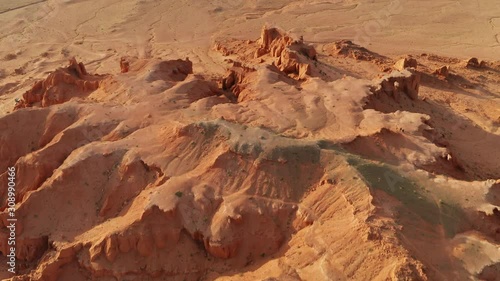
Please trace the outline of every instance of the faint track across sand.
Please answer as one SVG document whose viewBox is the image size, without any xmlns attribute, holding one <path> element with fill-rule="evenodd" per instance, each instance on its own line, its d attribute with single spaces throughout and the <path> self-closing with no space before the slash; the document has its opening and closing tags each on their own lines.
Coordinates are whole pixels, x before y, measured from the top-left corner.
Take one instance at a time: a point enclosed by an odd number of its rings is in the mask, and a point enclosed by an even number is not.
<svg viewBox="0 0 500 281">
<path fill-rule="evenodd" d="M 34 2 L 25 4 L 23 5 L 12 8 L 9 8 L 5 10 L 1 11 L 0 10 L 0 15 L 3 14 L 20 9 L 21 9 L 34 5 L 38 4 L 49 1 L 47 0 L 41 0 Z"/>
<path fill-rule="evenodd" d="M 488 21 L 491 26 L 493 31 L 500 30 L 500 17 L 493 17 L 488 20 L 490 21 Z M 496 34 L 495 35 L 495 39 L 499 45 L 500 43 L 500 33 Z"/>
</svg>

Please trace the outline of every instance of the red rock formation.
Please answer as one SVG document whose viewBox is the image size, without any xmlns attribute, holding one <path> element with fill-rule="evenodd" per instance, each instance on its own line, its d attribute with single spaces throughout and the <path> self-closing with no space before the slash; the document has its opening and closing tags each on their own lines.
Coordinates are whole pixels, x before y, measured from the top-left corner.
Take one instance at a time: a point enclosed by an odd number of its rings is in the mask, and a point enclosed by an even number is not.
<svg viewBox="0 0 500 281">
<path fill-rule="evenodd" d="M 350 57 L 354 59 L 359 60 L 371 61 L 377 59 L 382 59 L 382 57 L 372 52 L 367 49 L 356 44 L 349 40 L 342 40 L 327 44 L 323 47 L 325 52 L 331 55 L 340 55 L 346 57 Z"/>
<path fill-rule="evenodd" d="M 415 101 L 418 97 L 418 93 L 420 81 L 420 75 L 417 73 L 409 69 L 401 71 L 394 71 L 389 74 L 384 76 L 376 82 L 376 87 L 371 91 L 377 94 L 384 93 L 389 95 L 393 97 L 397 100 L 399 100 L 401 93 L 405 93 L 409 97 Z"/>
<path fill-rule="evenodd" d="M 308 60 L 315 60 L 317 53 L 313 46 L 308 45 L 303 42 L 303 40 L 296 40 L 282 31 L 276 28 L 268 28 L 264 27 L 261 32 L 260 45 L 259 49 L 255 53 L 256 58 L 260 57 L 266 54 L 276 58 L 275 64 L 279 69 L 287 74 L 294 76 L 298 79 L 304 79 L 311 71 Z"/>
<path fill-rule="evenodd" d="M 232 68 L 228 69 L 223 78 L 219 81 L 219 86 L 221 90 L 230 92 L 233 96 L 227 97 L 231 100 L 237 99 L 239 95 L 244 88 L 245 80 L 246 75 L 250 72 L 256 71 L 254 69 L 242 66 L 240 63 L 234 63 Z"/>
<path fill-rule="evenodd" d="M 127 73 L 129 71 L 130 67 L 130 63 L 127 58 L 123 57 L 120 59 L 120 63 L 121 73 Z"/>
<path fill-rule="evenodd" d="M 476 68 L 480 67 L 480 64 L 477 58 L 473 57 L 471 58 L 470 59 L 466 61 L 466 67 L 469 68 Z"/>
<path fill-rule="evenodd" d="M 48 242 L 47 237 L 38 237 L 33 239 L 27 238 L 17 239 L 16 244 L 16 256 L 19 260 L 31 262 L 39 259 L 48 248 Z M 8 233 L 4 232 L 0 232 L 0 252 L 4 255 L 9 254 L 10 245 L 7 244 L 8 239 Z M 4 228 L 4 225 L 9 225 L 4 223 L 0 224 L 0 227 Z"/>
<path fill-rule="evenodd" d="M 487 62 L 483 60 L 479 61 L 477 58 L 473 57 L 465 61 L 465 67 L 468 68 L 484 68 L 488 66 L 488 64 Z"/>
<path fill-rule="evenodd" d="M 448 66 L 443 66 L 439 68 L 434 71 L 433 74 L 436 75 L 440 76 L 445 77 L 445 78 L 449 76 L 450 67 Z"/>
<path fill-rule="evenodd" d="M 500 263 L 494 263 L 482 269 L 478 276 L 480 280 L 493 281 L 499 280 L 500 278 Z"/>
<path fill-rule="evenodd" d="M 407 68 L 417 68 L 417 63 L 416 59 L 410 57 L 406 57 L 397 61 L 394 65 L 394 68 L 398 70 L 403 70 Z"/>
<path fill-rule="evenodd" d="M 65 68 L 60 68 L 53 72 L 44 80 L 36 82 L 32 88 L 23 94 L 23 98 L 15 107 L 15 109 L 30 107 L 37 105 L 45 107 L 55 104 L 59 104 L 67 101 L 74 97 L 83 97 L 96 90 L 104 76 L 94 75 L 89 75 L 87 72 L 83 63 L 78 63 L 74 57 L 69 62 L 69 66 Z"/>
<path fill-rule="evenodd" d="M 303 79 L 311 73 L 311 66 L 306 63 L 298 63 L 300 60 L 299 56 L 297 52 L 290 51 L 289 49 L 286 49 L 281 52 L 281 56 L 277 58 L 276 64 L 280 70 L 287 74 L 297 74 L 299 79 Z"/>
<path fill-rule="evenodd" d="M 225 56 L 228 56 L 234 53 L 225 46 L 225 45 L 220 42 L 217 42 L 214 47 L 215 50 L 220 52 L 221 54 Z"/>
<path fill-rule="evenodd" d="M 149 72 L 146 76 L 146 80 L 149 82 L 160 80 L 167 81 L 183 81 L 188 75 L 193 73 L 193 65 L 189 58 L 184 59 L 186 60 L 179 59 L 175 60 L 170 60 L 162 61 L 152 66 L 149 70 Z"/>
<path fill-rule="evenodd" d="M 231 244 L 227 245 L 220 245 L 211 241 L 205 238 L 204 242 L 204 246 L 208 253 L 215 257 L 223 259 L 227 259 L 235 256 L 237 252 L 238 247 L 238 243 Z"/>
</svg>

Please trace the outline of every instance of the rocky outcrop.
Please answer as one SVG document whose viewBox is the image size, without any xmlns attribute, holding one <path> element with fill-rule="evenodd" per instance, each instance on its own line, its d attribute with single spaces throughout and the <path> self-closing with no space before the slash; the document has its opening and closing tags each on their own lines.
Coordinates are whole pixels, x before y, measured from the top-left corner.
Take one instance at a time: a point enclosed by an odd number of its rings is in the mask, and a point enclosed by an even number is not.
<svg viewBox="0 0 500 281">
<path fill-rule="evenodd" d="M 317 53 L 313 46 L 305 44 L 302 38 L 298 39 L 293 38 L 277 28 L 268 28 L 264 27 L 262 30 L 260 40 L 259 39 L 260 46 L 255 53 L 255 57 L 257 58 L 267 54 L 276 58 L 274 63 L 278 68 L 281 71 L 300 80 L 305 78 L 311 74 L 311 67 L 308 62 L 311 60 L 316 60 Z"/>
<path fill-rule="evenodd" d="M 211 254 L 212 256 L 223 259 L 227 259 L 235 256 L 237 252 L 239 244 L 235 243 L 227 245 L 222 245 L 219 243 L 213 242 L 208 239 L 204 239 L 204 246 L 207 252 Z"/>
<path fill-rule="evenodd" d="M 473 57 L 465 61 L 465 67 L 468 68 L 483 68 L 487 66 L 487 63 L 484 61 L 480 61 L 475 57 Z"/>
<path fill-rule="evenodd" d="M 179 59 L 175 60 L 171 60 L 161 61 L 159 63 L 155 64 L 149 69 L 148 68 L 148 73 L 145 78 L 147 82 L 151 82 L 160 80 L 174 82 L 183 81 L 188 75 L 193 73 L 193 65 L 189 58 L 184 59 L 186 60 Z"/>
<path fill-rule="evenodd" d="M 478 275 L 479 280 L 491 281 L 495 281 L 500 280 L 500 262 L 499 264 L 498 262 L 485 267 L 484 267 Z"/>
<path fill-rule="evenodd" d="M 409 57 L 407 57 L 397 61 L 394 65 L 394 68 L 397 70 L 403 70 L 407 68 L 412 68 L 416 69 L 417 67 L 417 60 L 413 58 Z"/>
<path fill-rule="evenodd" d="M 450 67 L 448 66 L 442 66 L 434 71 L 433 74 L 439 76 L 446 78 L 449 76 L 450 72 Z"/>
<path fill-rule="evenodd" d="M 297 75 L 298 80 L 306 78 L 311 73 L 311 66 L 306 63 L 300 63 L 301 59 L 298 53 L 290 50 L 286 49 L 281 52 L 281 54 L 276 61 L 276 66 L 282 71 L 287 74 L 292 75 Z"/>
<path fill-rule="evenodd" d="M 226 92 L 230 93 L 230 95 L 226 95 L 229 99 L 235 101 L 244 88 L 245 86 L 245 78 L 248 73 L 255 71 L 254 69 L 243 66 L 239 63 L 234 63 L 232 68 L 228 69 L 223 78 L 219 82 L 219 88 Z"/>
<path fill-rule="evenodd" d="M 44 236 L 43 237 L 31 238 L 18 238 L 16 242 L 16 258 L 22 261 L 33 262 L 40 258 L 45 252 L 48 248 L 48 237 Z M 7 244 L 8 238 L 8 233 L 4 232 L 0 232 L 0 252 L 5 256 L 9 254 L 9 250 L 12 246 Z M 4 225 L 1 226 L 3 229 Z"/>
<path fill-rule="evenodd" d="M 442 170 L 450 174 L 449 183 L 460 184 L 446 168 L 466 162 L 442 127 L 448 127 L 440 106 L 417 100 L 421 74 L 438 89 L 449 85 L 414 69 L 417 61 L 403 60 L 400 69 L 373 82 L 372 96 L 367 89 L 372 84 L 364 78 L 376 76 L 374 65 L 379 58 L 388 62 L 383 66 L 392 72 L 393 61 L 346 42 L 333 46 L 341 54 L 375 61 L 361 62 L 340 56 L 315 64 L 316 49 L 276 29 L 263 29 L 260 41 L 234 40 L 227 48 L 217 44 L 218 51 L 232 55 L 217 65 L 219 57 L 195 68 L 208 71 L 194 75 L 192 61 L 126 57 L 119 59 L 121 73 L 100 81 L 98 76 L 89 75 L 82 64 L 73 61 L 67 69 L 58 70 L 62 81 L 41 87 L 41 96 L 68 89 L 86 95 L 76 84 L 96 80 L 99 88 L 83 103 L 70 102 L 56 106 L 17 111 L 0 119 L 0 157 L 6 160 L 0 176 L 0 185 L 7 186 L 6 167 L 13 165 L 18 172 L 16 196 L 16 215 L 19 220 L 17 256 L 23 267 L 23 280 L 192 280 L 220 278 L 235 279 L 240 271 L 248 279 L 269 275 L 269 261 L 276 266 L 275 278 L 327 276 L 337 275 L 350 280 L 427 280 L 426 273 L 433 274 L 434 267 L 424 268 L 425 256 L 436 254 L 435 241 L 455 242 L 444 237 L 446 225 L 427 217 L 450 214 L 454 226 L 462 217 L 452 215 L 447 205 L 426 201 L 434 198 L 433 187 L 440 188 Z M 479 217 L 478 233 L 498 237 L 498 209 L 493 209 L 494 216 Z M 419 171 L 422 188 L 408 184 L 421 163 L 430 162 L 447 150 L 434 145 L 450 146 L 434 168 L 426 168 L 430 181 Z M 5 189 L 0 189 L 0 250 L 6 254 Z M 428 75 L 435 67 L 451 64 L 417 58 Z M 485 199 L 498 206 L 498 188 L 492 188 Z M 425 92 L 427 97 L 446 100 L 437 90 Z M 408 168 L 408 179 L 388 166 Z M 441 276 L 455 276 L 455 262 Z M 472 72 L 452 64 L 453 70 Z M 363 108 L 366 98 L 372 102 L 369 108 Z M 413 245 L 422 245 L 422 251 L 414 251 Z M 318 75 L 304 83 L 292 79 L 305 79 Z M 222 92 L 237 104 L 219 96 Z M 228 70 L 221 78 L 219 68 Z M 66 83 L 65 78 L 83 82 Z M 440 255 L 447 261 L 454 256 Z"/>
<path fill-rule="evenodd" d="M 98 89 L 100 83 L 106 76 L 94 75 L 88 74 L 83 63 L 78 63 L 74 57 L 69 62 L 69 66 L 65 68 L 60 68 L 53 72 L 44 80 L 36 82 L 32 88 L 23 94 L 23 99 L 16 104 L 15 109 L 37 106 L 46 107 L 51 105 L 63 103 L 75 97 L 84 97 Z"/>
<path fill-rule="evenodd" d="M 383 60 L 383 57 L 377 54 L 372 52 L 367 49 L 356 44 L 349 40 L 342 40 L 331 43 L 324 45 L 324 51 L 330 55 L 334 55 L 348 57 L 358 60 L 370 61 L 375 60 Z"/>
<path fill-rule="evenodd" d="M 490 188 L 486 196 L 487 200 L 492 204 L 499 206 L 500 206 L 500 180 L 496 180 L 495 182 Z"/>
<path fill-rule="evenodd" d="M 284 49 L 288 48 L 301 54 L 311 59 L 316 59 L 317 53 L 313 46 L 304 43 L 303 38 L 297 39 L 292 38 L 291 36 L 276 28 L 268 28 L 264 27 L 261 32 L 260 43 L 260 47 L 257 52 L 257 58 L 262 54 L 270 53 L 271 56 L 278 57 Z"/>
<path fill-rule="evenodd" d="M 280 71 L 292 78 L 298 80 L 302 80 L 313 74 L 312 71 L 311 61 L 317 61 L 317 53 L 315 48 L 311 45 L 305 43 L 302 37 L 296 38 L 277 28 L 268 28 L 264 26 L 259 39 L 255 41 L 245 40 L 247 41 L 225 39 L 227 40 L 215 42 L 214 49 L 224 56 L 233 56 L 240 62 L 244 62 L 253 65 L 270 62 L 274 66 Z M 226 76 L 231 81 L 234 74 L 228 72 Z M 224 60 L 232 64 L 234 58 Z"/>
<path fill-rule="evenodd" d="M 130 69 L 130 64 L 129 60 L 125 57 L 123 57 L 120 59 L 120 63 L 121 73 L 127 73 Z"/>
<path fill-rule="evenodd" d="M 386 94 L 392 96 L 395 100 L 399 100 L 403 93 L 413 100 L 415 100 L 418 98 L 418 94 L 420 81 L 420 75 L 416 72 L 410 69 L 408 69 L 401 71 L 394 71 L 389 74 L 384 76 L 376 81 L 375 85 L 372 89 L 372 92 L 376 94 Z"/>
<path fill-rule="evenodd" d="M 214 50 L 218 51 L 219 52 L 224 56 L 228 56 L 234 54 L 234 52 L 229 49 L 225 46 L 226 45 L 220 42 L 217 42 L 214 46 Z"/>
</svg>

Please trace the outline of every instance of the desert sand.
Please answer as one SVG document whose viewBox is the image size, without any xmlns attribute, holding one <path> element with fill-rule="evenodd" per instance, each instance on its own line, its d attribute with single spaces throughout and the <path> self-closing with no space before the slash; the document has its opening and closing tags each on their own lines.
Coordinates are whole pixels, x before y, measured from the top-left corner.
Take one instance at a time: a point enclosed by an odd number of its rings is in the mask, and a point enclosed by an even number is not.
<svg viewBox="0 0 500 281">
<path fill-rule="evenodd" d="M 495 0 L 475 1 L 359 1 L 353 0 L 313 1 L 178 1 L 0 0 L 0 279 L 5 280 L 363 280 L 500 280 L 500 6 Z M 16 274 L 8 273 L 9 231 L 8 191 L 9 167 L 15 167 Z"/>
</svg>

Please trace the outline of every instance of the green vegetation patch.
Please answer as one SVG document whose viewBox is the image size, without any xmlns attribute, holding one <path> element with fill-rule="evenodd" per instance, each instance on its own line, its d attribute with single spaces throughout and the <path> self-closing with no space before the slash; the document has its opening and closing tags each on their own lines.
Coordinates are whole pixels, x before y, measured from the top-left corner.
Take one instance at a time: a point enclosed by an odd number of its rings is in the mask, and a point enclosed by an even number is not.
<svg viewBox="0 0 500 281">
<path fill-rule="evenodd" d="M 383 164 L 380 165 L 366 162 L 359 159 L 351 158 L 347 160 L 352 166 L 356 168 L 370 187 L 382 190 L 399 200 L 410 212 L 424 220 L 434 225 L 441 225 L 448 237 L 453 237 L 457 232 L 461 223 L 465 220 L 465 216 L 462 210 L 457 206 L 441 201 L 435 202 L 424 196 L 424 189 L 409 179 L 401 175 L 393 169 Z"/>
</svg>

